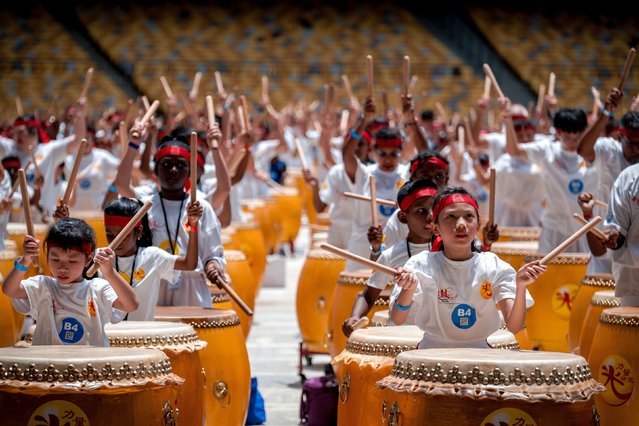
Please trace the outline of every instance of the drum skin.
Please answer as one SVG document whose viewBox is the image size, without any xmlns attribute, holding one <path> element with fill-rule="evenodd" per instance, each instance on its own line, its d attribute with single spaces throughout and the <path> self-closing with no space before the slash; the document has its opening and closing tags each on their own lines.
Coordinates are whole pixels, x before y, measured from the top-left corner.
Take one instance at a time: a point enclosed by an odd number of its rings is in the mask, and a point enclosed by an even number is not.
<svg viewBox="0 0 639 426">
<path fill-rule="evenodd" d="M 537 253 L 538 247 L 538 241 L 511 241 L 503 242 L 499 241 L 492 244 L 491 248 L 491 252 L 495 253 L 499 258 L 512 266 L 517 271 L 524 263 L 524 256 L 531 255 Z"/>
</svg>

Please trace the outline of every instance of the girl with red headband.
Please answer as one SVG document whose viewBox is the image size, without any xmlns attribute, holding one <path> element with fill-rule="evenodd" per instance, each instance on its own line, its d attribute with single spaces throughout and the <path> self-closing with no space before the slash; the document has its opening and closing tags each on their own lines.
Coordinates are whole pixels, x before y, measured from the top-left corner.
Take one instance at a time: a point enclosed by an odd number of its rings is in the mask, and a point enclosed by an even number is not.
<svg viewBox="0 0 639 426">
<path fill-rule="evenodd" d="M 425 332 L 419 348 L 452 347 L 487 347 L 486 338 L 499 329 L 500 319 L 495 305 L 499 304 L 509 330 L 515 334 L 524 327 L 526 308 L 533 304 L 526 287 L 547 269 L 536 261 L 526 264 L 517 272 L 509 265 L 490 252 L 475 253 L 472 243 L 480 226 L 477 203 L 462 187 L 443 190 L 435 199 L 433 207 L 434 230 L 443 241 L 439 251 L 421 253 L 411 258 L 395 279 L 397 284 L 392 292 L 390 318 L 396 324 L 402 325 L 410 314 L 415 316 L 415 323 Z"/>
<path fill-rule="evenodd" d="M 16 310 L 35 319 L 37 326 L 33 339 L 33 345 L 61 345 L 72 344 L 102 346 L 110 346 L 103 327 L 108 323 L 120 321 L 117 311 L 132 312 L 138 308 L 139 303 L 135 293 L 114 268 L 115 253 L 109 247 L 99 249 L 95 255 L 95 235 L 93 229 L 81 219 L 64 218 L 50 227 L 44 242 L 44 247 L 51 276 L 38 275 L 23 280 L 24 275 L 31 265 L 33 258 L 38 258 L 40 242 L 28 234 L 23 242 L 24 256 L 15 259 L 14 267 L 7 276 L 2 286 L 4 293 L 10 297 Z M 85 273 L 92 259 L 97 265 L 104 278 L 89 279 Z"/>
<path fill-rule="evenodd" d="M 174 270 L 191 271 L 198 265 L 198 223 L 203 211 L 201 204 L 197 201 L 187 205 L 187 224 L 190 230 L 188 238 L 187 250 L 184 256 L 173 255 L 157 247 L 152 246 L 153 239 L 146 214 L 131 233 L 115 250 L 115 267 L 124 280 L 132 287 L 140 301 L 140 306 L 136 311 L 129 313 L 125 319 L 139 321 L 153 321 L 161 280 L 169 281 L 173 279 Z M 107 239 L 111 242 L 138 211 L 142 205 L 138 200 L 126 198 L 120 198 L 111 202 L 104 210 L 104 219 Z"/>
<path fill-rule="evenodd" d="M 433 219 L 431 210 L 433 201 L 439 187 L 432 181 L 428 179 L 411 180 L 401 188 L 396 199 L 400 208 L 397 215 L 402 224 L 406 225 L 409 230 L 407 237 L 382 252 L 377 261 L 378 263 L 395 268 L 404 266 L 411 257 L 431 249 L 432 225 Z M 366 316 L 383 290 L 387 287 L 390 279 L 388 275 L 380 271 L 375 271 L 369 279 L 366 288 L 356 299 L 352 310 L 351 317 L 345 320 L 342 326 L 343 333 L 348 336 L 353 332 L 352 327 L 361 317 Z M 381 244 L 381 237 L 373 243 L 378 249 Z"/>
</svg>

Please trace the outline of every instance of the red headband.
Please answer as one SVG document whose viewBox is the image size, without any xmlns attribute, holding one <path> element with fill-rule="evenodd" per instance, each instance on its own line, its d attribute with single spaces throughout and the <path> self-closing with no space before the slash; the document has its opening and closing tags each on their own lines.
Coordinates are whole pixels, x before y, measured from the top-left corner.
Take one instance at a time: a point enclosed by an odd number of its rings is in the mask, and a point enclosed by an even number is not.
<svg viewBox="0 0 639 426">
<path fill-rule="evenodd" d="M 21 169 L 21 165 L 20 161 L 16 160 L 4 160 L 6 161 L 2 161 L 2 166 L 5 168 L 10 168 L 14 167 L 19 169 L 20 167 Z"/>
<path fill-rule="evenodd" d="M 476 202 L 469 195 L 456 193 L 446 196 L 441 199 L 434 205 L 433 210 L 433 218 L 436 220 L 443 209 L 448 206 L 455 203 L 464 203 L 469 204 L 474 207 L 475 210 L 478 211 L 478 206 Z"/>
<path fill-rule="evenodd" d="M 155 155 L 155 160 L 158 161 L 162 158 L 166 156 L 177 156 L 185 158 L 188 161 L 190 161 L 190 151 L 184 148 L 176 146 L 168 146 L 170 147 L 165 147 L 157 151 Z"/>
<path fill-rule="evenodd" d="M 39 130 L 40 142 L 44 143 L 48 143 L 50 139 L 47 136 L 45 131 L 40 122 L 36 120 L 28 120 L 18 119 L 13 122 L 13 127 L 17 127 L 22 125 L 31 127 L 35 127 Z"/>
<path fill-rule="evenodd" d="M 104 222 L 105 226 L 111 226 L 124 227 L 131 221 L 132 217 L 116 215 L 110 215 L 104 214 Z M 136 227 L 141 225 L 141 222 L 136 223 Z"/>
<path fill-rule="evenodd" d="M 445 161 L 435 156 L 431 156 L 426 159 L 422 159 L 418 160 L 412 162 L 410 169 L 411 175 L 415 173 L 418 168 L 425 164 L 432 164 L 442 169 L 446 172 L 448 172 L 448 166 Z"/>
<path fill-rule="evenodd" d="M 77 251 L 88 256 L 92 253 L 92 244 L 87 242 L 83 242 L 81 247 L 75 246 L 67 246 L 65 247 L 59 244 L 52 242 L 47 242 L 47 250 L 51 248 L 61 248 L 66 250 L 70 250 Z"/>
<path fill-rule="evenodd" d="M 527 116 L 523 115 L 511 115 L 511 119 L 514 121 L 520 121 L 529 120 L 529 118 Z"/>
<path fill-rule="evenodd" d="M 368 135 L 373 135 L 378 129 L 389 127 L 389 123 L 387 122 L 373 122 L 373 123 L 368 126 L 367 126 L 365 130 L 370 134 Z"/>
<path fill-rule="evenodd" d="M 630 131 L 633 131 L 639 133 L 639 129 L 629 129 L 625 128 L 615 127 L 616 130 L 617 128 L 622 136 L 629 137 L 630 135 Z"/>
<path fill-rule="evenodd" d="M 402 211 L 407 211 L 410 207 L 417 199 L 428 196 L 431 197 L 435 196 L 437 193 L 437 189 L 429 187 L 425 187 L 418 190 L 414 192 L 409 194 L 408 196 L 403 199 L 399 206 Z"/>
<path fill-rule="evenodd" d="M 385 138 L 377 138 L 375 142 L 375 145 L 379 148 L 401 148 L 402 144 L 402 142 L 401 138 L 383 139 Z"/>
</svg>

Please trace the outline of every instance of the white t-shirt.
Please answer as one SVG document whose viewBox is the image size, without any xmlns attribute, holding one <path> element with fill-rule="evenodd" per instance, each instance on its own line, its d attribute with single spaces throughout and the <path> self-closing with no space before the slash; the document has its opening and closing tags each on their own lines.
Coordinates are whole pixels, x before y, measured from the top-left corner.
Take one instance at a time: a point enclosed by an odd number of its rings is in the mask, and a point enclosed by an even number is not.
<svg viewBox="0 0 639 426">
<path fill-rule="evenodd" d="M 221 242 L 221 228 L 220 223 L 209 203 L 203 199 L 199 200 L 203 210 L 203 214 L 199 222 L 198 233 L 198 251 L 199 255 L 198 264 L 194 271 L 179 271 L 175 281 L 162 280 L 163 287 L 158 298 L 158 305 L 177 306 L 194 306 L 211 307 L 211 301 L 204 267 L 210 261 L 217 261 L 224 270 L 226 265 L 223 255 L 223 250 Z M 154 206 L 148 211 L 149 224 L 153 237 L 153 245 L 176 255 L 186 255 L 189 235 L 186 229 L 188 195 L 183 201 L 161 199 L 159 193 L 155 192 L 151 198 Z"/>
<path fill-rule="evenodd" d="M 467 261 L 453 261 L 445 257 L 443 251 L 435 252 L 426 251 L 414 256 L 406 263 L 405 268 L 414 271 L 419 280 L 410 310 L 414 312 L 416 323 L 425 333 L 419 348 L 451 347 L 488 347 L 485 339 L 500 328 L 500 318 L 495 305 L 505 299 L 514 299 L 516 292 L 515 270 L 491 252 L 476 253 Z M 394 304 L 401 291 L 397 286 L 392 293 L 390 303 Z M 527 291 L 525 304 L 529 307 L 534 303 Z"/>
<path fill-rule="evenodd" d="M 593 165 L 596 171 L 596 183 L 592 190 L 597 198 L 602 201 L 608 203 L 610 198 L 610 192 L 615 181 L 621 172 L 630 165 L 624 156 L 622 150 L 622 146 L 620 142 L 612 138 L 598 138 L 594 146 L 595 158 Z"/>
<path fill-rule="evenodd" d="M 409 230 L 407 225 L 399 221 L 398 215 L 399 209 L 396 209 L 391 216 L 386 222 L 384 226 L 383 230 L 385 237 L 385 243 L 387 247 L 393 246 L 395 244 L 401 241 L 406 239 L 408 236 Z"/>
<path fill-rule="evenodd" d="M 174 270 L 175 262 L 178 256 L 171 255 L 167 252 L 156 247 L 145 247 L 138 249 L 137 255 L 125 257 L 118 257 L 115 265 L 119 273 L 126 282 L 131 284 L 139 300 L 139 306 L 137 310 L 128 314 L 127 320 L 136 321 L 153 321 L 159 293 L 161 280 L 174 281 Z M 133 266 L 135 260 L 135 270 L 131 280 L 131 271 Z"/>
<path fill-rule="evenodd" d="M 539 166 L 542 171 L 542 179 L 544 194 L 547 201 L 542 217 L 542 231 L 539 244 L 539 252 L 548 253 L 580 228 L 579 223 L 573 219 L 572 215 L 581 211 L 577 199 L 578 195 L 586 189 L 587 166 L 585 160 L 575 152 L 568 152 L 563 149 L 560 142 L 552 142 L 548 139 L 524 144 L 519 145 L 527 154 L 530 162 Z M 589 252 L 585 235 L 566 250 L 568 252 Z"/>
<path fill-rule="evenodd" d="M 628 298 L 633 306 L 639 306 L 639 163 L 625 169 L 616 180 L 612 188 L 610 202 L 605 225 L 615 227 L 625 238 L 624 245 L 617 250 L 612 250 L 613 263 L 612 270 L 616 284 L 615 293 L 616 297 Z"/>
<path fill-rule="evenodd" d="M 0 182 L 0 200 L 8 198 L 12 190 L 12 185 L 10 176 L 6 169 L 5 169 Z M 10 218 L 11 212 L 11 208 L 8 211 L 0 215 L 0 249 L 4 249 L 4 239 L 8 238 L 6 228 Z"/>
<path fill-rule="evenodd" d="M 489 158 L 492 163 L 496 162 L 499 157 L 506 153 L 506 138 L 505 133 L 492 132 L 484 135 L 485 138 L 488 144 L 488 152 Z"/>
<path fill-rule="evenodd" d="M 509 154 L 504 154 L 498 158 L 494 165 L 496 173 L 495 198 L 495 223 L 504 226 L 539 226 L 542 212 L 541 201 L 544 197 L 540 167 L 527 161 Z"/>
<path fill-rule="evenodd" d="M 21 284 L 28 295 L 28 299 L 12 299 L 13 304 L 18 312 L 33 317 L 38 324 L 33 339 L 33 345 L 54 345 L 75 344 L 101 346 L 109 346 L 109 341 L 103 329 L 106 323 L 119 321 L 118 315 L 119 311 L 111 306 L 118 296 L 106 279 L 98 278 L 60 286 L 58 281 L 51 277 L 40 275 L 23 280 Z"/>
<path fill-rule="evenodd" d="M 97 148 L 93 148 L 90 153 L 82 158 L 80 164 L 75 186 L 75 203 L 71 209 L 75 211 L 93 211 L 99 209 L 103 202 L 106 194 L 115 177 L 120 160 L 106 150 Z M 65 176 L 70 176 L 76 157 L 75 155 L 68 155 L 65 161 Z"/>
<path fill-rule="evenodd" d="M 356 204 L 365 202 L 344 197 L 342 194 L 351 190 L 351 186 L 350 181 L 344 169 L 344 164 L 340 163 L 332 167 L 320 187 L 319 196 L 323 203 L 330 205 L 329 214 L 331 221 L 328 238 L 328 243 L 344 249 L 347 247 L 351 232 Z"/>
<path fill-rule="evenodd" d="M 431 243 L 421 244 L 410 243 L 405 239 L 383 251 L 377 261 L 377 263 L 394 268 L 403 267 L 411 257 L 416 255 L 424 251 L 430 250 L 431 246 Z M 376 270 L 369 279 L 367 284 L 368 286 L 384 290 L 393 279 L 393 277 L 381 271 Z M 407 243 L 410 250 L 410 257 L 407 247 Z"/>
</svg>

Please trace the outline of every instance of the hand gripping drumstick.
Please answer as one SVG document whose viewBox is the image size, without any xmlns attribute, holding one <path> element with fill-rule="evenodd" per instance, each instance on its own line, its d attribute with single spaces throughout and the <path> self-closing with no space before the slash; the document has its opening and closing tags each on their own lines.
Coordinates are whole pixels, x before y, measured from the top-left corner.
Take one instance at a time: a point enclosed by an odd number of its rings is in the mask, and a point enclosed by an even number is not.
<svg viewBox="0 0 639 426">
<path fill-rule="evenodd" d="M 488 64 L 484 63 L 483 67 L 485 74 L 489 77 L 499 96 L 500 97 L 505 97 L 503 92 L 500 87 L 495 77 L 491 68 Z"/>
<path fill-rule="evenodd" d="M 366 316 L 362 317 L 355 323 L 351 327 L 353 331 L 362 328 L 367 327 L 370 321 Z"/>
<path fill-rule="evenodd" d="M 345 192 L 342 194 L 346 197 L 363 201 L 371 202 L 371 198 L 370 196 L 362 195 L 350 192 Z M 396 202 L 390 200 L 379 198 L 377 198 L 376 201 L 379 204 L 397 208 L 398 206 Z"/>
<path fill-rule="evenodd" d="M 27 186 L 25 173 L 23 169 L 19 169 L 18 172 L 22 198 L 22 202 L 24 211 L 25 221 L 27 229 L 27 234 L 35 238 L 35 233 L 30 207 L 30 203 Z M 37 267 L 39 266 L 39 261 L 37 257 L 33 257 L 32 260 L 33 264 Z"/>
<path fill-rule="evenodd" d="M 150 208 L 151 208 L 153 204 L 149 199 L 140 209 L 129 221 L 125 226 L 118 234 L 109 245 L 108 248 L 115 250 L 121 243 L 130 233 L 141 220 L 143 216 L 147 213 Z M 97 263 L 94 263 L 87 272 L 87 276 L 91 277 L 96 273 L 99 267 Z"/>
<path fill-rule="evenodd" d="M 600 231 L 596 228 L 593 228 L 588 231 L 593 234 L 599 238 L 603 240 L 607 240 L 607 237 Z M 585 218 L 580 215 L 574 212 L 573 216 L 577 221 L 583 225 L 585 225 L 589 223 Z"/>
<path fill-rule="evenodd" d="M 146 112 L 139 124 L 140 128 L 144 128 L 144 127 L 151 117 L 155 112 L 161 103 L 157 100 L 155 100 L 151 105 L 150 107 Z M 137 132 L 132 135 L 135 137 L 140 137 L 140 136 Z"/>
<path fill-rule="evenodd" d="M 62 204 L 68 204 L 70 198 L 75 186 L 75 182 L 79 168 L 81 162 L 88 143 L 87 139 L 82 139 L 79 152 L 76 155 L 74 163 L 64 195 L 62 200 Z"/>
<path fill-rule="evenodd" d="M 375 269 L 393 276 L 397 275 L 399 273 L 396 269 L 378 263 L 362 257 L 347 251 L 331 245 L 329 244 L 323 243 L 319 245 L 321 249 L 325 250 L 337 255 L 353 261 L 369 268 Z"/>
<path fill-rule="evenodd" d="M 544 265 L 551 261 L 568 247 L 573 244 L 576 240 L 596 226 L 603 219 L 599 216 L 595 216 L 587 225 L 585 225 L 568 238 L 539 261 L 540 265 Z"/>
<path fill-rule="evenodd" d="M 229 285 L 222 277 L 218 275 L 218 281 L 214 284 L 219 284 L 223 289 L 240 307 L 248 316 L 253 316 L 253 311 L 246 304 L 241 298 Z"/>
</svg>

